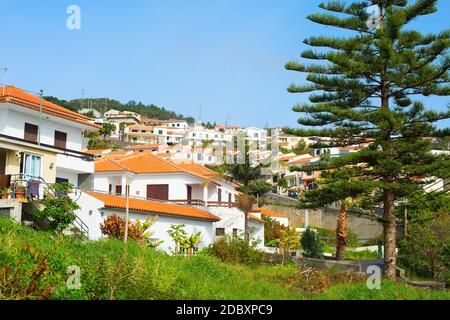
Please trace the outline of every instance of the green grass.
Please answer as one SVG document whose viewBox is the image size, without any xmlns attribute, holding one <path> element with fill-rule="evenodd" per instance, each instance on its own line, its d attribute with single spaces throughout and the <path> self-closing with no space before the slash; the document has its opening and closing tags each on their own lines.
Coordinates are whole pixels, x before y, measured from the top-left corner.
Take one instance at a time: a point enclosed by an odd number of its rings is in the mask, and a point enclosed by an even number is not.
<svg viewBox="0 0 450 320">
<path fill-rule="evenodd" d="M 100 299 L 189 299 L 249 299 L 253 300 L 282 299 L 390 299 L 398 297 L 402 299 L 450 299 L 449 292 L 434 292 L 407 287 L 403 284 L 384 282 L 380 291 L 367 290 L 364 283 L 334 285 L 324 293 L 311 293 L 300 290 L 286 280 L 297 277 L 299 270 L 294 266 L 267 266 L 251 267 L 225 264 L 212 257 L 201 255 L 190 258 L 174 257 L 147 249 L 137 243 L 132 242 L 126 245 L 120 242 L 110 240 L 85 243 L 75 239 L 62 237 L 43 232 L 36 232 L 28 228 L 15 224 L 8 219 L 0 218 L 0 299 L 79 299 L 83 300 Z M 71 290 L 67 288 L 67 266 L 76 265 L 81 268 L 81 290 Z"/>
<path fill-rule="evenodd" d="M 358 252 L 351 251 L 347 250 L 345 254 L 345 259 L 354 260 L 373 260 L 378 259 L 378 254 L 375 252 L 373 252 L 366 250 Z M 333 255 L 336 251 L 336 247 L 324 246 L 324 252 L 327 253 L 333 253 Z"/>
</svg>

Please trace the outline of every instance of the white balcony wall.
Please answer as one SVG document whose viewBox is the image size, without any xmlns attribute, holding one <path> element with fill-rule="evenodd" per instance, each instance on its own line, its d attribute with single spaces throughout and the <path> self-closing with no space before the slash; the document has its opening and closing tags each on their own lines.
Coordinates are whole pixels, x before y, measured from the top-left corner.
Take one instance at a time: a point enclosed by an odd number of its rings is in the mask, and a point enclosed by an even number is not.
<svg viewBox="0 0 450 320">
<path fill-rule="evenodd" d="M 54 137 L 55 131 L 59 131 L 67 133 L 67 142 L 66 149 L 81 151 L 82 147 L 82 128 L 73 122 L 55 118 L 43 113 L 42 116 L 41 143 L 50 145 L 54 145 Z M 22 139 L 24 138 L 24 132 L 25 122 L 39 126 L 39 112 L 35 111 L 8 103 L 7 102 L 8 109 L 2 109 L 1 120 L 0 133 L 10 136 Z"/>
</svg>

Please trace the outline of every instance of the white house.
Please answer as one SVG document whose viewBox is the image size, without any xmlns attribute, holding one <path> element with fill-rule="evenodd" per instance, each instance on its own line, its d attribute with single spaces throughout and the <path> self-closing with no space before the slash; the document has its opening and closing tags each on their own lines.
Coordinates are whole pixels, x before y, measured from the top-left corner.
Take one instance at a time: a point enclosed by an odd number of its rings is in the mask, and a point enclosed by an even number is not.
<svg viewBox="0 0 450 320">
<path fill-rule="evenodd" d="M 0 153 L 1 157 L 0 162 L 0 174 L 12 175 L 22 173 L 34 178 L 42 178 L 46 183 L 69 182 L 78 187 L 80 179 L 84 179 L 88 175 L 94 172 L 93 156 L 83 152 L 83 130 L 99 130 L 98 126 L 89 122 L 89 118 L 56 105 L 15 87 L 10 86 L 0 89 Z"/>
<path fill-rule="evenodd" d="M 188 211 L 194 208 L 212 214 L 220 219 L 213 223 L 214 237 L 224 235 L 231 236 L 244 233 L 245 216 L 243 212 L 238 209 L 237 198 L 238 193 L 233 182 L 220 177 L 217 173 L 200 165 L 189 163 L 176 163 L 148 153 L 137 153 L 118 159 L 103 158 L 96 161 L 94 178 L 92 184 L 92 188 L 96 193 L 113 195 L 120 199 L 124 199 L 126 192 L 125 186 L 128 186 L 130 196 L 137 199 L 166 205 L 175 204 L 183 205 L 180 210 Z M 264 224 L 262 220 L 253 214 L 251 221 L 252 227 L 252 236 L 263 242 L 264 236 Z M 168 228 L 160 232 L 167 232 Z"/>
</svg>

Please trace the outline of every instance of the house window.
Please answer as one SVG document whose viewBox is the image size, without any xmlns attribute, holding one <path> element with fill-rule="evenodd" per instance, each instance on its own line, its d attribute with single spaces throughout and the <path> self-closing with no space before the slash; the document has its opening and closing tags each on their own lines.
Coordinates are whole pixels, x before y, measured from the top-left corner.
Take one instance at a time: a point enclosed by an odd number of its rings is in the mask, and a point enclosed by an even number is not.
<svg viewBox="0 0 450 320">
<path fill-rule="evenodd" d="M 54 136 L 54 146 L 58 148 L 65 149 L 66 149 L 67 141 L 67 133 L 58 131 L 55 131 Z"/>
<path fill-rule="evenodd" d="M 31 142 L 37 143 L 38 139 L 38 126 L 33 124 L 25 123 L 24 132 L 24 140 Z"/>
<path fill-rule="evenodd" d="M 258 136 L 258 133 L 254 133 L 254 138 L 258 138 L 259 134 Z"/>
<path fill-rule="evenodd" d="M 147 185 L 147 199 L 169 200 L 169 185 Z"/>
<path fill-rule="evenodd" d="M 219 237 L 225 236 L 225 228 L 216 228 L 216 236 Z"/>
<path fill-rule="evenodd" d="M 198 161 L 202 161 L 202 154 L 200 153 L 197 154 L 197 159 Z"/>
<path fill-rule="evenodd" d="M 234 228 L 233 231 L 233 237 L 237 238 L 238 236 L 238 229 Z"/>
<path fill-rule="evenodd" d="M 29 154 L 24 154 L 23 158 L 22 169 L 22 173 L 28 176 L 32 177 L 37 178 L 41 176 L 41 164 L 42 160 L 40 156 Z"/>
</svg>

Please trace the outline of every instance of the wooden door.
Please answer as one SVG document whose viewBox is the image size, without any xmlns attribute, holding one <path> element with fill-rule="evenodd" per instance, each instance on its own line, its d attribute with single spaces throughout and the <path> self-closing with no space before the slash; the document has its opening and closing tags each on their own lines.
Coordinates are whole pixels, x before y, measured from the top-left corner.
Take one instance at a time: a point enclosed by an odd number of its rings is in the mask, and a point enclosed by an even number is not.
<svg viewBox="0 0 450 320">
<path fill-rule="evenodd" d="M 188 184 L 187 189 L 187 199 L 188 203 L 191 203 L 192 201 L 192 186 L 189 186 Z"/>
<path fill-rule="evenodd" d="M 218 191 L 218 202 L 221 203 L 222 201 L 222 189 L 219 188 Z"/>
<path fill-rule="evenodd" d="M 168 200 L 169 200 L 169 185 L 147 185 L 147 198 L 149 199 Z"/>
<path fill-rule="evenodd" d="M 122 187 L 121 185 L 117 185 L 115 189 L 115 193 L 118 195 L 121 195 L 122 193 Z"/>
</svg>

